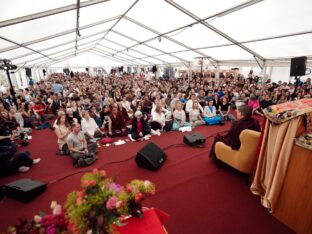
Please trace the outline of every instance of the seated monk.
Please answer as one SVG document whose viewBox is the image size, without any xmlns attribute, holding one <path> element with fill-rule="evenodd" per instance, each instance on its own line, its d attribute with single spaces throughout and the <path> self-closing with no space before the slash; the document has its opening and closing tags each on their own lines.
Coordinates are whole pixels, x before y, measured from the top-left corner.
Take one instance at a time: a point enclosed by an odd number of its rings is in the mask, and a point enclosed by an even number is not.
<svg viewBox="0 0 312 234">
<path fill-rule="evenodd" d="M 213 143 L 212 146 L 209 157 L 216 159 L 215 151 L 214 147 L 215 147 L 216 142 L 220 141 L 229 146 L 234 150 L 238 150 L 240 147 L 241 143 L 239 139 L 240 134 L 243 130 L 248 129 L 261 132 L 261 129 L 259 123 L 257 120 L 252 118 L 252 109 L 245 104 L 240 106 L 237 109 L 237 120 L 232 122 L 231 128 L 230 129 L 227 134 L 223 135 L 218 134 L 216 135 Z"/>
<path fill-rule="evenodd" d="M 127 135 L 126 121 L 125 120 L 122 113 L 119 111 L 117 105 L 114 105 L 112 108 L 112 112 L 109 117 L 108 120 L 108 134 L 110 137 L 119 136 L 123 136 Z"/>
</svg>

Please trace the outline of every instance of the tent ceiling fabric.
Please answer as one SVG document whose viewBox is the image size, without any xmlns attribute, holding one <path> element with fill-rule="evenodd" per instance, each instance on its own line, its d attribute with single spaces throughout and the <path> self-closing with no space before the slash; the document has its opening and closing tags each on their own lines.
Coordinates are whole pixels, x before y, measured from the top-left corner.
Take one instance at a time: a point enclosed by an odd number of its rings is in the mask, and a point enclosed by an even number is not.
<svg viewBox="0 0 312 234">
<path fill-rule="evenodd" d="M 254 60 L 254 55 L 265 60 L 276 60 L 299 56 L 312 56 L 312 7 L 311 0 L 217 0 L 152 0 L 80 0 L 80 5 L 85 4 L 80 8 L 79 26 L 80 36 L 75 49 L 77 9 L 74 7 L 78 0 L 65 0 L 61 1 L 49 0 L 1 0 L 0 25 L 9 25 L 0 27 L 0 58 L 6 58 L 20 66 L 60 66 L 131 65 L 177 64 L 178 63 L 193 62 L 195 57 L 202 56 L 210 57 L 212 62 Z M 28 18 L 35 14 L 35 19 Z M 25 22 L 19 21 L 25 18 Z M 38 17 L 42 12 L 43 16 Z"/>
</svg>

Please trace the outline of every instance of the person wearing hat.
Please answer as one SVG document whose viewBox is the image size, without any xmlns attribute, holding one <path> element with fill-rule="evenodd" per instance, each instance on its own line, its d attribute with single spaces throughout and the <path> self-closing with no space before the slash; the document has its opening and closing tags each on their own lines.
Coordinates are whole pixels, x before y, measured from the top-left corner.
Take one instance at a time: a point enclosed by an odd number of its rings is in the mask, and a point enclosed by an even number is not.
<svg viewBox="0 0 312 234">
<path fill-rule="evenodd" d="M 134 115 L 135 118 L 132 121 L 131 133 L 127 136 L 131 139 L 129 140 L 135 141 L 141 139 L 147 140 L 149 139 L 151 135 L 150 134 L 151 130 L 147 122 L 147 119 L 143 117 L 143 115 L 141 111 L 136 111 Z"/>
</svg>

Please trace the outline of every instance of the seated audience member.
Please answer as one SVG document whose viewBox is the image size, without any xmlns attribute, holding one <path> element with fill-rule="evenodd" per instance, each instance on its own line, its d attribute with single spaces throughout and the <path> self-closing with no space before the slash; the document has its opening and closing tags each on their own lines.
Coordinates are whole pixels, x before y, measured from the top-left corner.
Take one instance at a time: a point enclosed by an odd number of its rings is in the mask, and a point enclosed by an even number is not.
<svg viewBox="0 0 312 234">
<path fill-rule="evenodd" d="M 68 146 L 73 163 L 74 166 L 77 167 L 87 166 L 91 164 L 97 159 L 95 155 L 97 148 L 97 144 L 95 143 L 87 143 L 87 142 L 84 135 L 82 131 L 80 131 L 80 124 L 77 122 L 73 122 L 72 127 L 71 125 L 72 130 L 70 134 L 68 136 L 66 141 Z"/>
<path fill-rule="evenodd" d="M 25 127 L 24 126 L 24 119 L 21 113 L 16 111 L 16 107 L 15 106 L 11 106 L 13 107 L 10 107 L 9 115 L 13 116 L 15 119 L 19 127 L 19 131 L 22 132 L 24 132 L 28 134 L 31 134 L 32 132 L 31 128 Z"/>
<path fill-rule="evenodd" d="M 190 110 L 193 108 L 193 104 L 195 100 L 196 102 L 196 96 L 195 94 L 191 94 L 190 97 L 190 98 L 187 102 L 185 108 L 185 113 L 189 115 Z M 199 104 L 198 104 L 200 111 L 203 112 L 203 109 L 201 105 Z"/>
<path fill-rule="evenodd" d="M 179 130 L 179 128 L 184 127 L 191 126 L 190 123 L 186 122 L 186 115 L 183 109 L 182 108 L 182 103 L 180 102 L 178 102 L 176 106 L 176 108 L 174 112 L 173 113 L 173 123 L 172 130 Z"/>
<path fill-rule="evenodd" d="M 66 117 L 64 113 L 63 114 L 59 114 L 60 110 L 58 113 L 58 117 L 56 121 L 54 127 L 55 125 L 54 130 L 57 136 L 57 142 L 59 147 L 59 151 L 60 155 L 65 155 L 69 154 L 69 151 L 68 146 L 66 141 L 67 139 L 67 137 L 70 133 L 71 132 L 70 127 L 66 119 Z"/>
<path fill-rule="evenodd" d="M 233 119 L 231 115 L 229 114 L 230 110 L 230 102 L 229 104 L 226 96 L 223 96 L 221 99 L 219 107 L 219 112 L 223 119 L 224 120 L 231 120 Z"/>
<path fill-rule="evenodd" d="M 114 105 L 112 108 L 112 112 L 108 120 L 108 135 L 112 137 L 121 135 L 123 136 L 127 135 L 126 121 L 124 119 L 122 113 L 118 111 L 118 109 L 117 105 Z"/>
<path fill-rule="evenodd" d="M 243 130 L 248 129 L 256 131 L 261 131 L 260 125 L 259 125 L 258 121 L 252 118 L 252 109 L 246 105 L 242 105 L 238 107 L 237 112 L 237 120 L 232 122 L 231 128 L 230 129 L 227 134 L 223 135 L 216 135 L 210 152 L 210 158 L 211 156 L 214 160 L 215 158 L 215 151 L 214 149 L 216 142 L 220 141 L 229 146 L 234 150 L 238 150 L 240 147 L 241 143 L 239 139 L 240 134 Z"/>
<path fill-rule="evenodd" d="M 220 115 L 217 115 L 216 111 L 216 107 L 212 104 L 214 103 L 213 100 L 211 100 L 207 103 L 209 104 L 205 106 L 203 114 L 205 123 L 208 125 L 220 124 L 222 121 L 222 119 Z"/>
<path fill-rule="evenodd" d="M 31 128 L 33 127 L 32 122 L 32 111 L 30 107 L 29 109 L 29 104 L 25 102 L 23 102 L 22 101 L 21 106 L 18 111 L 22 116 L 24 120 L 24 127 L 28 127 Z"/>
<path fill-rule="evenodd" d="M 166 122 L 165 115 L 162 110 L 162 106 L 160 104 L 158 107 L 157 105 L 153 111 L 152 110 L 151 116 L 152 114 L 151 121 L 151 133 L 154 135 L 159 135 L 162 133 L 160 133 L 163 129 L 165 126 Z"/>
<path fill-rule="evenodd" d="M 48 119 L 52 117 L 51 115 L 45 114 L 45 107 L 43 103 L 42 103 L 40 99 L 35 99 L 35 102 L 33 106 L 32 105 L 32 110 L 34 114 L 38 124 L 38 126 L 36 126 L 36 130 L 37 128 L 38 130 L 47 128 L 51 127 L 51 126 L 47 120 Z"/>
<path fill-rule="evenodd" d="M 123 115 L 123 119 L 125 120 L 127 126 L 128 125 L 132 123 L 132 121 L 129 116 L 127 110 L 122 106 L 122 102 L 119 102 L 117 103 L 118 111 L 119 112 Z"/>
<path fill-rule="evenodd" d="M 13 174 L 19 171 L 20 172 L 25 172 L 29 170 L 31 166 L 31 165 L 36 164 L 40 162 L 40 158 L 34 160 L 30 158 L 30 153 L 27 151 L 17 151 L 17 145 L 12 141 L 14 140 L 16 136 L 8 131 L 8 129 L 5 125 L 4 121 L 0 120 L 0 176 L 5 176 Z"/>
<path fill-rule="evenodd" d="M 189 117 L 190 123 L 192 127 L 195 127 L 200 125 L 204 125 L 205 123 L 206 122 L 202 119 L 201 114 L 199 108 L 199 103 L 196 99 L 194 102 L 193 100 L 193 106 L 191 110 L 190 108 Z"/>
<path fill-rule="evenodd" d="M 143 114 L 147 114 L 151 113 L 152 107 L 152 103 L 149 99 L 148 95 L 146 95 L 145 97 L 144 95 L 142 102 L 141 100 L 142 112 Z"/>
<path fill-rule="evenodd" d="M 102 125 L 101 117 L 97 107 L 96 106 L 92 106 L 91 110 L 90 111 L 90 117 L 93 118 L 98 126 L 101 127 Z"/>
<path fill-rule="evenodd" d="M 82 117 L 81 126 L 82 130 L 84 133 L 87 140 L 88 141 L 91 139 L 95 138 L 99 138 L 103 137 L 103 133 L 100 130 L 94 119 L 90 117 L 89 111 L 88 110 L 84 110 L 83 112 L 82 110 Z"/>
<path fill-rule="evenodd" d="M 79 122 L 78 119 L 75 118 L 73 113 L 73 109 L 71 108 L 67 108 L 66 111 L 66 119 L 70 126 L 74 123 L 72 122 Z"/>
<path fill-rule="evenodd" d="M 264 98 L 260 103 L 261 110 L 262 109 L 264 109 L 272 105 L 273 105 L 273 103 L 271 99 L 269 94 L 265 94 Z"/>
<path fill-rule="evenodd" d="M 214 94 L 213 105 L 216 107 L 217 113 L 219 113 L 219 110 L 220 100 L 217 93 Z"/>
<path fill-rule="evenodd" d="M 251 93 L 250 98 L 248 101 L 248 106 L 252 109 L 252 113 L 255 114 L 257 114 L 263 116 L 263 113 L 262 115 L 260 105 L 258 100 L 254 94 L 252 94 Z"/>
<path fill-rule="evenodd" d="M 132 123 L 131 133 L 128 135 L 131 140 L 133 141 L 141 139 L 147 140 L 149 139 L 151 135 L 150 134 L 151 130 L 147 122 L 147 119 L 143 117 L 143 115 L 141 111 L 136 111 L 134 115 L 135 118 L 133 118 Z"/>
</svg>

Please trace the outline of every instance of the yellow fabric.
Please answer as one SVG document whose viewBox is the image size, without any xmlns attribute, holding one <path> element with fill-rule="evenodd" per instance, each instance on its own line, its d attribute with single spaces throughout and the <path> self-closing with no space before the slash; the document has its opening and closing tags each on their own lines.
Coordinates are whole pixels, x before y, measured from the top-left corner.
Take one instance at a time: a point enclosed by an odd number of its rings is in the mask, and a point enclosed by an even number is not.
<svg viewBox="0 0 312 234">
<path fill-rule="evenodd" d="M 218 159 L 240 171 L 246 173 L 251 173 L 253 168 L 252 169 L 254 157 L 256 152 L 258 143 L 261 133 L 251 130 L 246 129 L 241 132 L 240 137 L 241 145 L 239 150 L 233 150 L 228 146 L 221 142 L 217 142 L 215 146 L 215 152 Z"/>
<path fill-rule="evenodd" d="M 251 188 L 253 194 L 260 195 L 263 206 L 269 209 L 270 212 L 273 212 L 278 200 L 286 176 L 288 164 L 290 160 L 290 157 L 294 143 L 294 138 L 296 137 L 296 133 L 302 121 L 302 116 L 298 117 L 279 125 L 274 125 L 267 120 L 260 152 L 259 158 L 255 175 Z"/>
</svg>

